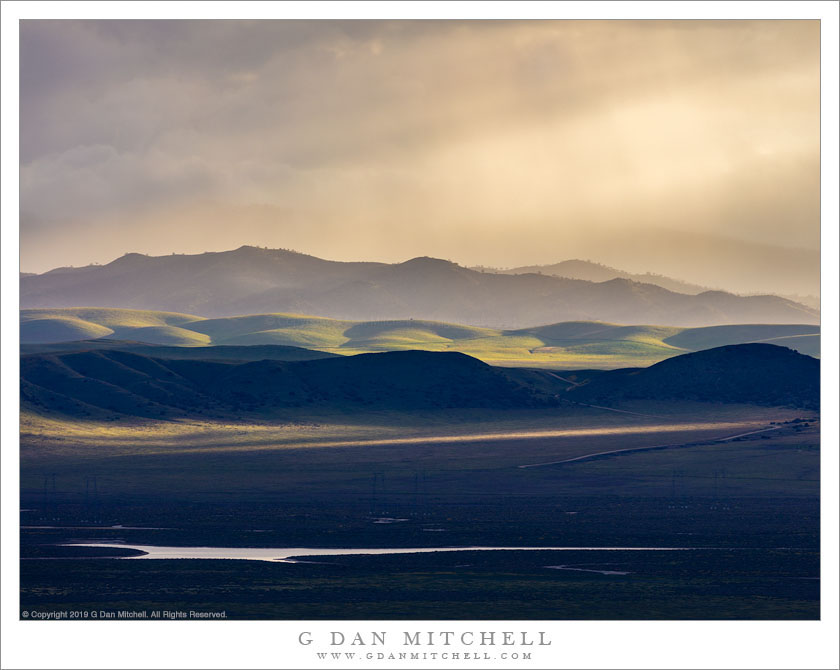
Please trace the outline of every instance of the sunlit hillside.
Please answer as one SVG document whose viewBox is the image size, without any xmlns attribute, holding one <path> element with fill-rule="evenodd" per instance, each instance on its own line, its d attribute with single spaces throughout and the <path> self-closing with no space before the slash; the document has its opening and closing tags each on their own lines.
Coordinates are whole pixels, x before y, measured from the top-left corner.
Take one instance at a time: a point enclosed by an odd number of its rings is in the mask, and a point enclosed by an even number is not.
<svg viewBox="0 0 840 670">
<path fill-rule="evenodd" d="M 38 350 L 38 346 L 90 339 L 101 347 L 118 340 L 158 345 L 195 346 L 279 345 L 301 347 L 339 354 L 351 354 L 398 350 L 455 351 L 465 353 L 495 365 L 570 368 L 606 368 L 646 366 L 678 354 L 730 344 L 753 342 L 767 342 L 791 348 L 808 355 L 819 356 L 819 327 L 807 325 L 752 325 L 685 328 L 662 326 L 627 326 L 597 322 L 567 322 L 516 330 L 502 330 L 420 320 L 401 320 L 358 322 L 289 314 L 267 314 L 208 319 L 185 314 L 131 310 L 88 308 L 70 308 L 47 310 L 24 310 L 21 314 L 21 340 L 26 350 Z"/>
</svg>

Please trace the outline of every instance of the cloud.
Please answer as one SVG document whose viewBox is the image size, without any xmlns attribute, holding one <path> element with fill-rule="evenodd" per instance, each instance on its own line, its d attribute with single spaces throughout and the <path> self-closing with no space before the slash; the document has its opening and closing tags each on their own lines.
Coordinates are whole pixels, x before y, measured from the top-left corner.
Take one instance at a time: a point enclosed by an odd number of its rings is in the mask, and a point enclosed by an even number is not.
<svg viewBox="0 0 840 670">
<path fill-rule="evenodd" d="M 215 212 L 272 211 L 298 223 L 273 228 L 259 216 L 228 223 L 248 242 L 287 245 L 274 230 L 286 231 L 304 251 L 358 259 L 369 248 L 392 261 L 421 250 L 425 237 L 449 243 L 448 257 L 467 262 L 505 264 L 552 261 L 591 246 L 599 233 L 632 228 L 698 232 L 776 244 L 814 247 L 818 244 L 819 54 L 818 22 L 416 21 L 26 21 L 21 29 L 22 246 L 25 266 L 42 269 L 58 264 L 68 248 L 57 241 L 66 233 L 87 241 L 89 258 L 101 261 L 136 248 L 154 229 L 178 227 L 171 251 L 201 251 L 231 237 L 193 214 L 214 203 Z M 547 250 L 539 239 L 565 239 L 565 250 Z M 521 250 L 507 263 L 503 259 L 511 249 Z"/>
</svg>

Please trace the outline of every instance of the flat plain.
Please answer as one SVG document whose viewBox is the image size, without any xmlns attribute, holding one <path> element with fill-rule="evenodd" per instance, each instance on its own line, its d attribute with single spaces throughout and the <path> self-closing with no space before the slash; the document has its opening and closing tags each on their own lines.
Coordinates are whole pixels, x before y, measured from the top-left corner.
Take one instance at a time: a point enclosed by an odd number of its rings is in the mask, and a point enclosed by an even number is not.
<svg viewBox="0 0 840 670">
<path fill-rule="evenodd" d="M 414 413 L 322 414 L 251 424 L 199 422 L 58 423 L 32 415 L 25 419 L 22 449 L 23 558 L 49 557 L 53 560 L 23 560 L 21 606 L 33 609 L 225 609 L 232 618 L 523 618 L 818 618 L 819 434 L 813 411 L 695 403 L 662 405 L 626 402 L 621 412 L 589 408 L 495 412 L 459 410 Z M 80 559 L 82 548 L 55 545 L 90 541 L 173 546 L 314 547 L 570 546 L 694 548 L 683 552 L 470 552 L 315 558 L 316 564 L 276 564 L 253 561 Z M 518 467 L 597 454 L 602 456 L 529 468 Z"/>
</svg>

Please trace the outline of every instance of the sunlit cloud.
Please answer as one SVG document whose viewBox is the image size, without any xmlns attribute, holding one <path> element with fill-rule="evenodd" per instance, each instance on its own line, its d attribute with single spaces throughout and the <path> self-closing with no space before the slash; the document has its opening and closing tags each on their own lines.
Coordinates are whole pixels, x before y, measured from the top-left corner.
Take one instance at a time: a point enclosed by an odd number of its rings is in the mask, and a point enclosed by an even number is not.
<svg viewBox="0 0 840 670">
<path fill-rule="evenodd" d="M 23 269 L 40 271 L 62 264 L 105 262 L 128 251 L 159 253 L 219 250 L 246 243 L 285 247 L 342 260 L 401 260 L 422 254 L 503 266 L 556 261 L 580 255 L 638 270 L 669 271 L 675 265 L 697 280 L 711 260 L 691 257 L 679 241 L 686 235 L 816 250 L 819 237 L 819 25 L 808 21 L 297 22 L 78 22 L 26 21 L 21 27 L 21 232 Z M 600 241 L 622 235 L 647 246 L 648 254 L 615 252 Z M 763 283 L 760 258 L 744 286 Z"/>
</svg>

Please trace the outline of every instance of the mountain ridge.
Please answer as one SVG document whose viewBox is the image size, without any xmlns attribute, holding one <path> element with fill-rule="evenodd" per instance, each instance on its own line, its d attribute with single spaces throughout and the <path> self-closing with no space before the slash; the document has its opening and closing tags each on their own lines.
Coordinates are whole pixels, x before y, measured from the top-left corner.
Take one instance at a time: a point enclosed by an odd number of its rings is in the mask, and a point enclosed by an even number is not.
<svg viewBox="0 0 840 670">
<path fill-rule="evenodd" d="M 600 283 L 533 274 L 514 275 L 479 272 L 442 259 L 420 257 L 397 264 L 331 261 L 291 251 L 244 246 L 232 251 L 189 255 L 151 256 L 129 253 L 105 265 L 57 269 L 40 275 L 20 277 L 22 308 L 74 307 L 79 305 L 128 308 L 197 314 L 207 317 L 221 317 L 247 313 L 298 313 L 353 320 L 418 319 L 453 322 L 496 328 L 523 328 L 559 321 L 590 320 L 626 323 L 667 323 L 678 326 L 700 326 L 750 322 L 779 323 L 819 323 L 817 311 L 777 296 L 738 296 L 723 292 L 706 292 L 695 295 L 677 293 L 661 287 L 620 278 Z"/>
<path fill-rule="evenodd" d="M 569 259 L 560 262 L 548 264 L 522 266 L 506 269 L 478 266 L 473 269 L 503 274 L 522 274 L 535 273 L 597 282 L 601 282 L 616 278 L 622 278 L 643 283 L 654 284 L 678 293 L 695 294 L 714 289 L 710 287 L 697 284 L 654 273 L 632 273 L 593 261 L 577 259 Z"/>
<path fill-rule="evenodd" d="M 483 272 L 514 275 L 525 274 L 539 274 L 598 282 L 602 282 L 617 278 L 622 278 L 641 283 L 653 284 L 674 292 L 695 295 L 711 291 L 727 292 L 722 288 L 717 288 L 694 283 L 658 273 L 633 273 L 590 260 L 568 259 L 557 263 L 522 266 L 511 268 L 500 268 L 484 266 L 472 266 L 472 269 Z M 771 295 L 797 302 L 815 310 L 819 310 L 819 297 L 814 295 L 791 295 L 775 292 Z M 743 296 L 762 295 L 753 291 L 736 293 Z"/>
</svg>

